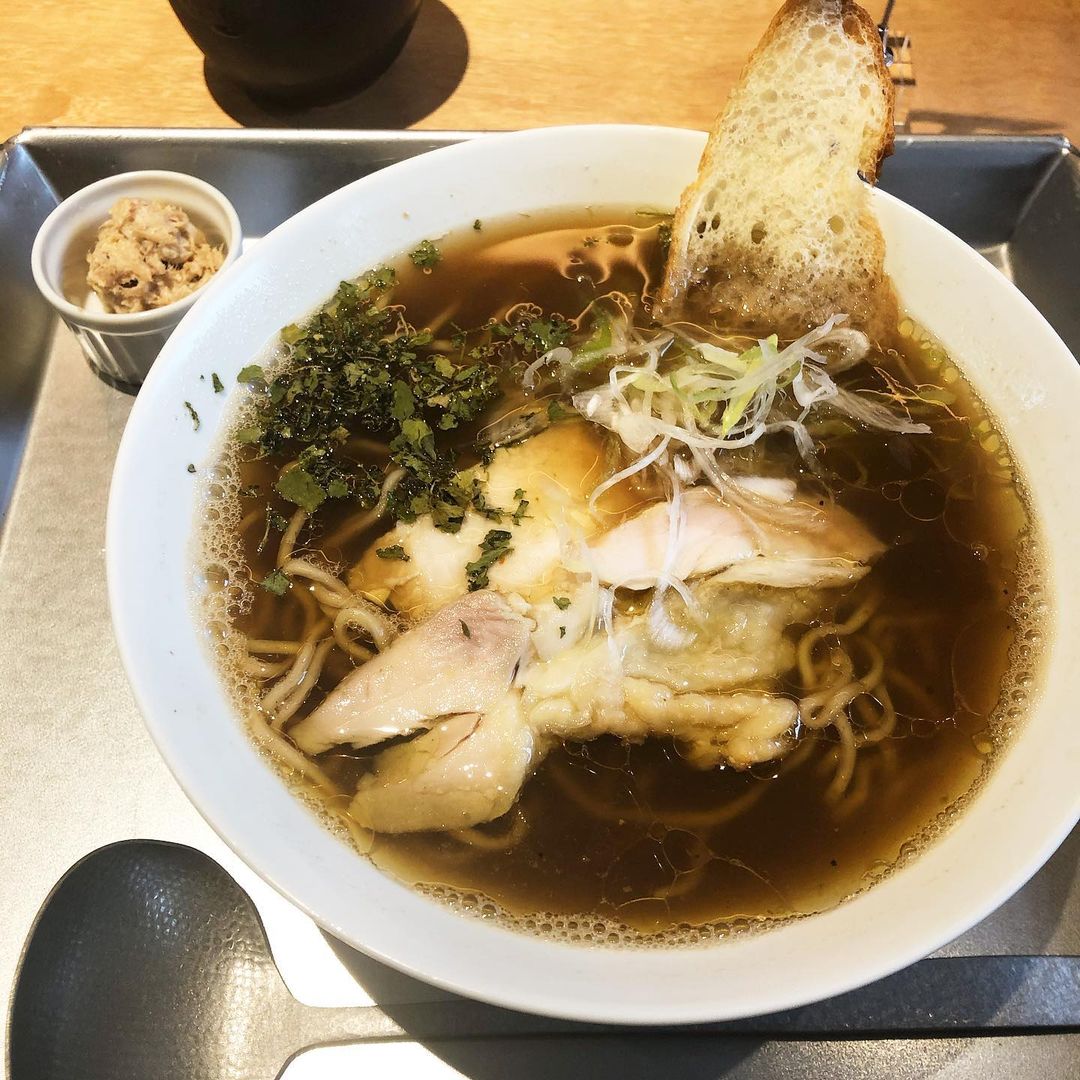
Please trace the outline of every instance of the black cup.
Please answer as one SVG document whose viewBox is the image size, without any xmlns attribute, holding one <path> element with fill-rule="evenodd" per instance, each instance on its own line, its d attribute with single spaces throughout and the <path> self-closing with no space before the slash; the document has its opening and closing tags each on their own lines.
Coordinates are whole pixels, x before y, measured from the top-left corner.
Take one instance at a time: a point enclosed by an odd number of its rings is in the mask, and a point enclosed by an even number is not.
<svg viewBox="0 0 1080 1080">
<path fill-rule="evenodd" d="M 380 76 L 400 52 L 416 20 L 422 0 L 170 0 L 174 11 L 218 78 L 244 87 L 252 96 L 283 104 L 313 104 L 334 101 L 362 89 Z"/>
</svg>

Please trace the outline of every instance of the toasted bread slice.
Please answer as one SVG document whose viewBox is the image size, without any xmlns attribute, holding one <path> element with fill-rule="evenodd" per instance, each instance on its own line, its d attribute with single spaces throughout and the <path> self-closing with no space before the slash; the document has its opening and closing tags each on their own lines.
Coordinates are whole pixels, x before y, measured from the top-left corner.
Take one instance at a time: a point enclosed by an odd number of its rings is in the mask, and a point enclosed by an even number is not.
<svg viewBox="0 0 1080 1080">
<path fill-rule="evenodd" d="M 869 204 L 869 185 L 876 181 L 881 160 L 892 151 L 893 93 L 878 32 L 869 15 L 850 0 L 791 0 L 779 11 L 749 61 L 708 139 L 695 182 L 685 191 L 675 217 L 665 277 L 659 293 L 658 313 L 667 318 L 706 314 L 725 329 L 794 338 L 838 312 L 849 315 L 849 324 L 879 339 L 895 327 L 896 305 L 883 265 L 884 243 Z"/>
</svg>

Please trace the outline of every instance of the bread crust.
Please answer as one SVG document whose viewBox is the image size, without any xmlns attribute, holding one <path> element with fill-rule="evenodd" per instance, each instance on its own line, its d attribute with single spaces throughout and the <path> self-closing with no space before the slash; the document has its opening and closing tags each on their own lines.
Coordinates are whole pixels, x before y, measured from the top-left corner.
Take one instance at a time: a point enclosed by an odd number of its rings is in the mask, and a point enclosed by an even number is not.
<svg viewBox="0 0 1080 1080">
<path fill-rule="evenodd" d="M 866 102 L 867 117 L 880 112 L 881 123 L 865 122 L 859 149 L 858 172 L 870 185 L 877 181 L 882 161 L 894 150 L 893 124 L 894 88 L 885 64 L 881 39 L 872 17 L 852 0 L 788 0 L 773 19 L 745 65 L 731 97 L 714 124 L 700 161 L 697 178 L 684 192 L 672 223 L 673 240 L 657 302 L 657 313 L 661 318 L 687 314 L 687 296 L 703 270 L 694 266 L 688 254 L 694 246 L 692 236 L 704 198 L 709 195 L 719 169 L 722 141 L 732 110 L 740 106 L 739 94 L 764 54 L 805 25 L 826 23 L 839 29 L 863 53 L 862 59 L 873 69 L 873 92 L 881 97 L 877 104 Z M 727 244 L 722 266 L 710 265 L 707 270 L 716 274 L 718 288 L 728 291 L 730 301 L 713 310 L 727 316 L 740 309 L 747 315 L 729 328 L 765 329 L 774 312 L 752 311 L 753 305 L 767 293 L 781 292 L 783 270 L 771 265 L 749 244 Z M 874 280 L 852 283 L 858 293 L 848 304 L 853 323 L 861 323 L 878 337 L 895 314 L 895 300 L 883 271 L 884 244 L 872 212 L 865 206 L 859 214 L 859 227 Z M 793 298 L 805 307 L 807 319 L 777 317 L 776 328 L 793 336 L 829 306 L 829 301 L 853 290 L 841 288 L 826 272 L 821 280 L 821 297 L 797 295 Z M 884 311 L 875 316 L 866 300 L 870 291 L 880 291 Z"/>
<path fill-rule="evenodd" d="M 869 53 L 874 57 L 880 91 L 886 103 L 886 115 L 891 119 L 894 113 L 895 89 L 885 63 L 884 52 L 877 26 L 866 10 L 851 0 L 788 0 L 776 14 L 741 72 L 739 81 L 742 82 L 760 54 L 783 32 L 789 22 L 800 22 L 819 13 L 835 9 L 831 16 L 840 25 L 847 36 L 867 48 Z M 894 151 L 894 131 L 891 122 L 867 146 L 860 170 L 867 181 L 872 184 L 876 183 L 882 161 Z M 723 110 L 713 130 L 717 131 L 724 114 Z"/>
</svg>

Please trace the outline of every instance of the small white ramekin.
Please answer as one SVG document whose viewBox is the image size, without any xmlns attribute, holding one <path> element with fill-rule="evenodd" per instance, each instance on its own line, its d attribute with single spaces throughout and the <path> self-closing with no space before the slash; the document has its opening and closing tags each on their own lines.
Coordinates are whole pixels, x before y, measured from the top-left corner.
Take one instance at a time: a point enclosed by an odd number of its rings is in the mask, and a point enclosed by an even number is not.
<svg viewBox="0 0 1080 1080">
<path fill-rule="evenodd" d="M 68 197 L 51 212 L 37 233 L 31 255 L 31 268 L 37 287 L 76 336 L 91 366 L 112 384 L 134 389 L 143 381 L 163 345 L 182 317 L 239 255 L 243 236 L 236 210 L 220 191 L 200 179 L 177 172 L 146 170 L 120 174 L 97 181 Z M 156 309 L 135 313 L 106 313 L 86 282 L 86 255 L 96 241 L 97 229 L 106 220 L 115 201 L 125 197 L 155 199 L 182 207 L 212 243 L 226 248 L 223 265 L 207 283 L 184 298 Z"/>
</svg>

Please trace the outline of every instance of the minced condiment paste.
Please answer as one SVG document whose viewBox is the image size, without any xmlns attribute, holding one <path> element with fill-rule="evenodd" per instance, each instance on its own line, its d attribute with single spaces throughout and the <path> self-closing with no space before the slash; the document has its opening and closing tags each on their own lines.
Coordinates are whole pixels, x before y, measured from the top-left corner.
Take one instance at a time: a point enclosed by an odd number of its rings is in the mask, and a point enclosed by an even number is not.
<svg viewBox="0 0 1080 1080">
<path fill-rule="evenodd" d="M 134 313 L 161 307 L 179 300 L 198 289 L 221 267 L 224 257 L 224 248 L 212 246 L 182 208 L 156 200 L 123 197 L 111 208 L 109 219 L 100 226 L 96 243 L 87 256 L 88 265 L 87 282 L 110 313 Z"/>
</svg>

